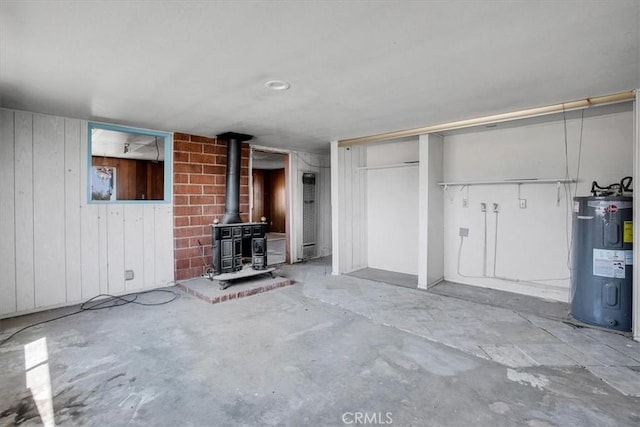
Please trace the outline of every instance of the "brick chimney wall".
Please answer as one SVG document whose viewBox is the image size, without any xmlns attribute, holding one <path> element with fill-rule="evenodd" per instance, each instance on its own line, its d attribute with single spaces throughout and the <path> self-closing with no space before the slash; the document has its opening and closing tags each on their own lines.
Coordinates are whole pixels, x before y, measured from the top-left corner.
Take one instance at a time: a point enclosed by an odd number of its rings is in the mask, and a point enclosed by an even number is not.
<svg viewBox="0 0 640 427">
<path fill-rule="evenodd" d="M 207 267 L 211 267 L 211 228 L 214 218 L 222 219 L 224 213 L 226 176 L 226 141 L 205 137 L 178 133 L 174 133 L 173 179 L 175 278 L 181 280 L 202 276 L 205 271 L 204 263 Z M 249 145 L 243 142 L 241 156 L 240 201 L 241 220 L 248 221 L 249 203 L 248 169 L 249 159 Z"/>
</svg>

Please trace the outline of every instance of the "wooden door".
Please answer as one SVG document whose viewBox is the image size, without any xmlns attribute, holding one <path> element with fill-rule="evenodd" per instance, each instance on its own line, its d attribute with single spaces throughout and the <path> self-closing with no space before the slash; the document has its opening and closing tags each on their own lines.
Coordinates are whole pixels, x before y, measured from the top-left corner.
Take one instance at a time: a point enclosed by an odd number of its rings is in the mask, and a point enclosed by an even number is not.
<svg viewBox="0 0 640 427">
<path fill-rule="evenodd" d="M 269 193 L 270 205 L 270 213 L 268 221 L 270 225 L 269 232 L 286 233 L 286 215 L 287 205 L 286 194 L 285 169 L 278 169 L 276 170 L 271 170 L 269 174 L 269 185 L 270 189 Z"/>
<path fill-rule="evenodd" d="M 253 202 L 252 221 L 256 222 L 260 221 L 261 217 L 266 216 L 265 201 L 265 196 L 266 192 L 265 185 L 265 170 L 254 169 L 252 172 L 253 186 Z"/>
</svg>

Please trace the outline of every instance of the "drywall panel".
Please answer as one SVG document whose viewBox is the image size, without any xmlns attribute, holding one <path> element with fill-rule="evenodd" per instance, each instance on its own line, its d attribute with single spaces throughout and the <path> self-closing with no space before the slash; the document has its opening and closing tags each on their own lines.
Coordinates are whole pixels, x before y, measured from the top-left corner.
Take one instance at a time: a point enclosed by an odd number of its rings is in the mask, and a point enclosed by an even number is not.
<svg viewBox="0 0 640 427">
<path fill-rule="evenodd" d="M 143 205 L 143 222 L 142 226 L 143 232 L 143 242 L 142 246 L 143 254 L 143 287 L 146 288 L 153 287 L 156 282 L 156 252 L 155 229 L 155 207 L 151 205 Z"/>
<path fill-rule="evenodd" d="M 154 215 L 155 237 L 156 242 L 155 249 L 155 254 L 156 276 L 155 286 L 170 286 L 174 280 L 174 274 L 173 219 L 173 206 L 170 204 L 159 204 L 154 206 Z"/>
<path fill-rule="evenodd" d="M 124 228 L 124 270 L 131 270 L 133 273 L 133 279 L 125 281 L 125 291 L 130 292 L 142 289 L 144 284 L 144 242 L 144 206 L 139 204 L 130 204 L 124 206 L 123 214 Z"/>
<path fill-rule="evenodd" d="M 443 138 L 439 135 L 429 135 L 429 143 L 428 148 L 429 152 L 428 173 L 428 241 L 427 262 L 428 266 L 427 273 L 427 285 L 432 285 L 442 280 L 444 276 L 444 199 L 442 190 L 438 184 L 443 178 L 443 153 L 444 149 L 443 142 Z"/>
<path fill-rule="evenodd" d="M 49 116 L 33 115 L 33 175 L 34 252 L 35 308 L 64 302 L 66 298 L 65 255 L 65 215 L 64 132 L 64 118 Z"/>
<path fill-rule="evenodd" d="M 115 205 L 109 204 L 107 208 L 107 260 L 108 294 L 114 294 L 123 293 L 125 290 L 124 276 L 125 264 L 125 248 L 124 205 Z"/>
<path fill-rule="evenodd" d="M 98 237 L 97 241 L 98 245 L 97 249 L 99 258 L 99 286 L 100 294 L 107 294 L 110 292 L 109 285 L 109 272 L 108 253 L 109 249 L 108 232 L 108 205 L 102 204 L 98 206 Z"/>
<path fill-rule="evenodd" d="M 338 147 L 336 142 L 331 143 L 331 189 L 333 242 L 332 246 L 333 250 L 332 274 L 344 274 L 367 266 L 367 242 L 366 181 L 366 172 L 360 168 L 366 165 L 366 147 L 359 146 L 347 147 Z"/>
<path fill-rule="evenodd" d="M 77 301 L 82 299 L 82 284 L 81 265 L 79 261 L 81 257 L 81 236 L 80 200 L 81 196 L 80 181 L 81 172 L 80 168 L 81 156 L 80 144 L 81 140 L 81 120 L 65 119 L 64 124 L 65 128 L 64 143 L 64 198 L 65 244 L 66 294 L 65 301 Z"/>
<path fill-rule="evenodd" d="M 368 267 L 416 275 L 418 274 L 418 249 L 419 169 L 415 163 L 419 160 L 418 145 L 417 140 L 402 142 L 396 142 L 367 146 L 367 167 L 389 165 L 406 163 L 408 167 L 371 169 L 367 170 L 366 208 L 367 212 L 367 239 Z"/>
<path fill-rule="evenodd" d="M 95 296 L 101 293 L 100 282 L 100 231 L 100 217 L 99 210 L 104 209 L 104 205 L 92 205 L 82 204 L 80 211 L 80 221 L 81 253 L 79 258 L 81 270 L 81 299 L 86 300 Z M 74 260 L 69 261 L 74 263 Z"/>
<path fill-rule="evenodd" d="M 15 161 L 14 154 L 14 113 L 7 110 L 0 110 L 0 232 L 0 315 L 16 311 L 16 270 L 15 247 L 15 194 L 14 165 Z"/>
<path fill-rule="evenodd" d="M 346 273 L 367 267 L 367 220 L 366 197 L 367 178 L 366 172 L 360 168 L 366 166 L 367 147 L 355 146 L 338 149 L 341 156 L 339 164 L 340 180 L 340 226 L 339 235 L 342 247 L 340 251 L 340 273 Z"/>
<path fill-rule="evenodd" d="M 437 185 L 443 180 L 443 138 L 438 134 L 420 135 L 419 142 L 419 155 L 420 159 L 419 172 L 419 229 L 418 240 L 419 244 L 418 273 L 418 287 L 424 289 L 441 281 L 444 276 L 444 202 L 442 189 Z"/>
<path fill-rule="evenodd" d="M 525 293 L 567 301 L 569 285 L 569 251 L 571 235 L 571 202 L 574 195 L 588 195 L 593 179 L 604 185 L 619 181 L 623 177 L 632 174 L 632 113 L 623 112 L 567 121 L 559 121 L 535 125 L 448 136 L 444 140 L 444 181 L 464 181 L 578 177 L 578 185 L 538 184 L 534 182 L 520 185 L 484 185 L 447 188 L 444 192 L 444 251 L 445 276 L 447 280 Z M 468 237 L 460 238 L 460 228 L 468 229 Z M 488 203 L 488 212 L 482 212 L 479 205 L 483 202 Z M 519 198 L 526 200 L 526 208 L 520 208 Z M 498 203 L 498 213 L 493 212 L 492 203 Z"/>
<path fill-rule="evenodd" d="M 331 206 L 331 231 L 332 253 L 332 275 L 339 275 L 343 248 L 343 238 L 340 237 L 340 231 L 344 218 L 341 217 L 341 204 L 344 203 L 341 198 L 340 184 L 341 170 L 340 172 L 341 162 L 341 153 L 338 145 L 338 141 L 331 141 L 330 146 L 330 158 L 331 168 L 330 172 Z"/>
<path fill-rule="evenodd" d="M 22 112 L 15 112 L 15 139 L 14 143 L 15 151 L 15 164 L 14 168 L 15 174 L 15 246 L 16 268 L 16 308 L 18 312 L 35 308 L 34 252 L 34 228 L 33 174 L 33 114 Z M 4 204 L 4 199 L 0 204 Z"/>
</svg>

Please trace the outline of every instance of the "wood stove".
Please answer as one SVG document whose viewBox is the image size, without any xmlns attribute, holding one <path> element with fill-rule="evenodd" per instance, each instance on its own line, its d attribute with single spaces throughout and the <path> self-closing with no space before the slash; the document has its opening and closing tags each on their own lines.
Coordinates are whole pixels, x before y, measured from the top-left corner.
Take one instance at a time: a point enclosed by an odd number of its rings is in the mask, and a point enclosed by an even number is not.
<svg viewBox="0 0 640 427">
<path fill-rule="evenodd" d="M 240 271 L 243 267 L 243 259 L 251 258 L 251 267 L 255 270 L 267 270 L 267 256 L 266 223 L 238 223 L 236 224 L 216 224 L 212 225 L 212 241 L 213 249 L 212 253 L 214 274 L 218 275 L 226 273 L 231 273 Z"/>
<path fill-rule="evenodd" d="M 240 217 L 239 207 L 241 160 L 241 143 L 254 138 L 250 135 L 231 132 L 218 135 L 218 139 L 227 140 L 227 161 L 225 199 L 225 214 L 220 224 L 215 220 L 212 226 L 212 250 L 213 276 L 210 278 L 219 280 L 223 289 L 228 286 L 229 281 L 240 278 L 274 271 L 267 267 L 267 243 L 266 236 L 267 226 L 266 222 L 254 223 L 243 223 Z M 244 269 L 243 261 L 250 258 L 250 269 Z"/>
</svg>

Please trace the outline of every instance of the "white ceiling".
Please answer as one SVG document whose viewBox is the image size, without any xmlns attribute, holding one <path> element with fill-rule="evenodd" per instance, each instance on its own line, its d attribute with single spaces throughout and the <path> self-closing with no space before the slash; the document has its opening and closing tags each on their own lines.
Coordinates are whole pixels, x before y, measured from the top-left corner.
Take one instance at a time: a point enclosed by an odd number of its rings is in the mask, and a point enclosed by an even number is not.
<svg viewBox="0 0 640 427">
<path fill-rule="evenodd" d="M 159 138 L 152 135 L 127 133 L 127 132 L 93 128 L 92 132 L 91 141 L 91 150 L 93 156 L 102 157 L 109 157 L 131 159 L 137 160 L 164 161 L 164 138 Z"/>
<path fill-rule="evenodd" d="M 632 90 L 640 87 L 640 1 L 363 1 L 162 1 L 150 2 L 0 1 L 0 106 L 11 108 L 155 129 L 211 136 L 227 131 L 253 134 L 259 145 L 310 151 L 326 151 L 330 140 L 349 138 L 452 121 Z M 264 81 L 284 78 L 292 87 L 283 93 L 266 90 Z"/>
</svg>

